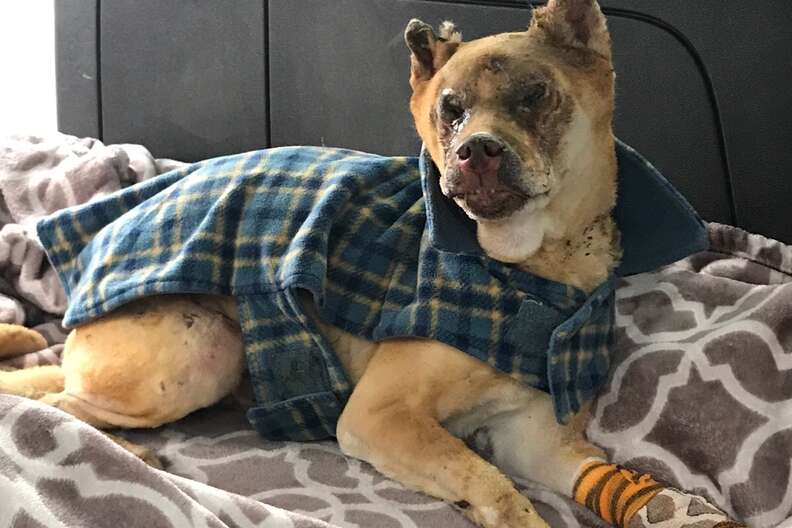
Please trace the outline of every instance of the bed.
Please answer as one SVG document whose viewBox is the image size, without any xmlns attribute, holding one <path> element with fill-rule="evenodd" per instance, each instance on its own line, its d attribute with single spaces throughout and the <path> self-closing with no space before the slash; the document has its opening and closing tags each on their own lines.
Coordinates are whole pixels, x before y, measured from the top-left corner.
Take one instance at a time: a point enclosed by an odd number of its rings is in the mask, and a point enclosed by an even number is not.
<svg viewBox="0 0 792 528">
<path fill-rule="evenodd" d="M 616 126 L 618 136 L 644 154 L 676 185 L 709 223 L 710 249 L 663 269 L 624 280 L 618 291 L 616 337 L 610 383 L 599 397 L 587 434 L 618 462 L 653 473 L 672 484 L 702 494 L 754 528 L 782 526 L 792 522 L 792 363 L 792 227 L 788 211 L 792 185 L 786 175 L 792 167 L 792 92 L 788 89 L 792 51 L 792 4 L 703 0 L 604 0 L 614 43 L 618 92 Z M 433 23 L 453 19 L 467 38 L 526 26 L 531 8 L 527 1 L 317 0 L 238 0 L 232 3 L 180 1 L 63 0 L 56 3 L 59 135 L 46 138 L 19 137 L 0 141 L 0 322 L 34 326 L 49 342 L 42 350 L 0 360 L 0 369 L 58 362 L 65 334 L 59 323 L 66 300 L 30 229 L 36 218 L 176 168 L 180 163 L 259 148 L 297 144 L 338 146 L 392 155 L 418 153 L 419 144 L 408 114 L 408 56 L 400 34 L 412 16 Z M 293 526 L 378 527 L 469 526 L 453 507 L 409 491 L 360 462 L 343 457 L 334 443 L 269 443 L 255 434 L 236 405 L 226 401 L 161 429 L 124 432 L 128 439 L 154 448 L 165 462 L 164 472 L 150 468 L 83 423 L 30 400 L 0 395 L 0 526 Z M 553 527 L 596 527 L 602 523 L 575 504 L 530 482 L 518 483 Z"/>
</svg>

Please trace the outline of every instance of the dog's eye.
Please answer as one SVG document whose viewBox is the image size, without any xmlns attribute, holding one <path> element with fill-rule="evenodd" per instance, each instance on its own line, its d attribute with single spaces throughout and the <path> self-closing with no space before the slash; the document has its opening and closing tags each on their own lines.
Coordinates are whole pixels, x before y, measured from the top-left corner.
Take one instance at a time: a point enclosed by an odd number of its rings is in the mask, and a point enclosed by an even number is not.
<svg viewBox="0 0 792 528">
<path fill-rule="evenodd" d="M 441 97 L 438 107 L 439 118 L 446 124 L 452 124 L 460 119 L 464 116 L 465 110 L 463 106 L 462 101 L 458 96 L 449 91 L 445 91 Z"/>
<path fill-rule="evenodd" d="M 522 94 L 519 104 L 519 108 L 522 110 L 530 110 L 536 106 L 545 96 L 547 93 L 547 87 L 545 83 L 536 83 L 529 86 Z"/>
</svg>

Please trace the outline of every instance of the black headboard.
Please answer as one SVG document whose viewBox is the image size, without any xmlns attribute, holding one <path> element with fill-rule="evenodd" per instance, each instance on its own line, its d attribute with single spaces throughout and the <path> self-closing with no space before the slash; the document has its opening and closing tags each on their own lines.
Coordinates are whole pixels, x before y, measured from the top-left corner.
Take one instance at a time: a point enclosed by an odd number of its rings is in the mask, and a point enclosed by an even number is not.
<svg viewBox="0 0 792 528">
<path fill-rule="evenodd" d="M 106 143 L 131 142 L 144 144 L 157 156 L 192 160 L 269 146 L 300 144 L 341 146 L 385 154 L 416 154 L 419 144 L 408 113 L 408 54 L 401 38 L 405 24 L 413 16 L 432 23 L 453 19 L 467 38 L 526 27 L 530 18 L 529 1 L 320 0 L 238 0 L 227 2 L 136 0 L 60 0 L 56 2 L 58 105 L 59 126 L 62 132 L 102 138 Z M 705 219 L 738 225 L 792 243 L 792 147 L 792 2 L 752 2 L 728 0 L 601 0 L 613 35 L 618 90 L 616 134 L 650 158 L 689 199 Z"/>
</svg>

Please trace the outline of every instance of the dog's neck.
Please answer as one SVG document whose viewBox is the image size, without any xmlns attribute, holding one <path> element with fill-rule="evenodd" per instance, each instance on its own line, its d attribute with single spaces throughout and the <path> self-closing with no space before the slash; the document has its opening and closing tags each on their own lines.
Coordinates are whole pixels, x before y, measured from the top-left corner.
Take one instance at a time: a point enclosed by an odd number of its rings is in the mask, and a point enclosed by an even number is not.
<svg viewBox="0 0 792 528">
<path fill-rule="evenodd" d="M 574 286 L 589 293 L 605 281 L 617 265 L 621 255 L 618 243 L 618 231 L 611 215 L 603 214 L 587 226 L 575 234 L 557 239 L 548 238 L 534 254 L 518 266 L 522 269 L 536 275 L 558 282 Z"/>
<path fill-rule="evenodd" d="M 546 231 L 543 234 L 541 229 L 532 230 L 527 236 L 522 236 L 507 227 L 497 225 L 479 226 L 479 238 L 483 248 L 487 254 L 499 260 L 509 261 L 509 257 L 503 254 L 512 251 L 526 251 L 531 245 L 535 245 L 530 256 L 515 264 L 521 269 L 535 275 L 558 282 L 571 285 L 587 292 L 591 291 L 606 280 L 617 264 L 621 255 L 618 243 L 618 232 L 613 218 L 609 214 L 604 213 L 585 226 L 575 229 L 574 233 L 556 238 Z M 547 214 L 534 214 L 533 225 L 539 222 L 551 225 L 552 221 Z"/>
<path fill-rule="evenodd" d="M 536 210 L 527 209 L 518 213 L 508 222 L 478 222 L 478 240 L 485 252 L 493 258 L 515 264 L 525 271 L 547 279 L 571 285 L 589 292 L 606 280 L 618 263 L 621 256 L 618 230 L 611 214 L 615 203 L 616 183 L 616 161 L 611 138 L 597 148 L 584 151 L 570 152 L 563 188 L 546 207 Z"/>
</svg>

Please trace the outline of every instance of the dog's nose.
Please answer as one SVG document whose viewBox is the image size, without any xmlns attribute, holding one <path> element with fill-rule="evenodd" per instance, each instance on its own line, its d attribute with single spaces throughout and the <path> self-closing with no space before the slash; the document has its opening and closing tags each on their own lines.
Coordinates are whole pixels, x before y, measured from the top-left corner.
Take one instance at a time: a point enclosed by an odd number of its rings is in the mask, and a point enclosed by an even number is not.
<svg viewBox="0 0 792 528">
<path fill-rule="evenodd" d="M 497 186 L 497 175 L 504 150 L 504 145 L 488 135 L 476 135 L 469 138 L 456 150 L 459 168 L 465 178 L 465 187 L 482 187 L 487 188 Z"/>
<path fill-rule="evenodd" d="M 486 136 L 473 136 L 464 142 L 456 151 L 458 157 L 461 162 L 471 162 L 477 159 L 484 159 L 488 158 L 499 159 L 504 151 L 502 144 L 490 137 Z"/>
</svg>

